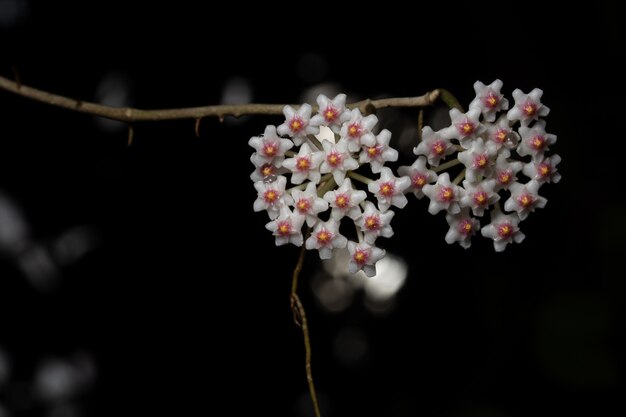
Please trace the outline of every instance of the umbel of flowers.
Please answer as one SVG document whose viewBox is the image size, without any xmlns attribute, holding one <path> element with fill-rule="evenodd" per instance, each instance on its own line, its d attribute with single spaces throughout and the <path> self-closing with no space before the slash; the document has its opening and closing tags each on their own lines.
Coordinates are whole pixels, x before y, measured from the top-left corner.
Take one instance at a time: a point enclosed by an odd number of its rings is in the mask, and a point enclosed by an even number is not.
<svg viewBox="0 0 626 417">
<path fill-rule="evenodd" d="M 432 215 L 445 211 L 449 229 L 444 239 L 451 244 L 457 242 L 464 248 L 470 247 L 472 238 L 479 233 L 493 241 L 495 251 L 503 251 L 509 243 L 522 241 L 525 237 L 518 226 L 528 215 L 547 203 L 538 191 L 544 184 L 561 180 L 556 168 L 561 158 L 557 155 L 548 156 L 549 147 L 556 142 L 556 136 L 547 132 L 544 118 L 550 109 L 541 103 L 542 90 L 534 89 L 527 95 L 517 88 L 513 93 L 514 102 L 511 106 L 501 92 L 502 82 L 497 80 L 487 86 L 478 81 L 474 84 L 476 95 L 465 114 L 455 108 L 450 109 L 451 125 L 436 132 L 426 125 L 421 132 L 421 140 L 414 149 L 417 158 L 412 165 L 399 167 L 397 177 L 385 163 L 397 161 L 398 152 L 390 147 L 391 131 L 375 131 L 378 120 L 375 115 L 364 115 L 357 109 L 347 109 L 345 95 L 341 94 L 332 99 L 322 95 L 317 98 L 318 110 L 315 115 L 308 103 L 296 109 L 290 106 L 284 107 L 285 122 L 277 127 L 269 125 L 261 136 L 250 138 L 249 145 L 254 148 L 251 160 L 255 167 L 251 177 L 257 192 L 254 211 L 266 211 L 270 221 L 265 227 L 274 234 L 276 245 L 292 244 L 318 250 L 321 259 L 330 259 L 336 249 L 347 248 L 350 254 L 349 272 L 363 271 L 369 276 L 376 275 L 375 265 L 386 253 L 375 245 L 379 237 L 390 238 L 394 233 L 390 223 L 395 214 L 391 207 L 402 209 L 407 205 L 406 193 L 413 193 L 419 200 L 425 196 L 430 200 L 428 210 Z M 349 228 L 345 223 L 352 223 L 357 238 L 351 241 L 341 233 Z M 361 174 L 364 164 L 379 178 L 371 179 Z M 461 171 L 451 181 L 449 170 Z"/>
</svg>

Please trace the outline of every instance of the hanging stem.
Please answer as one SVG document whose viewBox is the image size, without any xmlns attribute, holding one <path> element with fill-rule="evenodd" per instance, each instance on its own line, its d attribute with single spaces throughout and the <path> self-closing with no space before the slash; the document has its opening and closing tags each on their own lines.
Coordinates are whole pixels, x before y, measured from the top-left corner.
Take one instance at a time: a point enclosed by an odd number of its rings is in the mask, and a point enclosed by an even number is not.
<svg viewBox="0 0 626 417">
<path fill-rule="evenodd" d="M 305 351 L 305 367 L 309 391 L 316 417 L 321 417 L 316 391 L 312 374 L 311 361 L 311 350 L 310 339 L 307 320 L 305 310 L 297 294 L 298 278 L 303 266 L 306 250 L 303 243 L 300 253 L 292 278 L 292 285 L 290 297 L 291 306 L 294 316 L 294 322 L 302 329 Z"/>
</svg>

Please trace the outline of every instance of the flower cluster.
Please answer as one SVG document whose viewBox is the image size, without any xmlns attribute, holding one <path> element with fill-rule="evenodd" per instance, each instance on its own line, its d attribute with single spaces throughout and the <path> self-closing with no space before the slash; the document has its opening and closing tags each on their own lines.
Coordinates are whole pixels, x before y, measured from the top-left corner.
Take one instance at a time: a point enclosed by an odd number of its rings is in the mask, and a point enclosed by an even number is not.
<svg viewBox="0 0 626 417">
<path fill-rule="evenodd" d="M 548 155 L 549 148 L 556 142 L 556 136 L 547 132 L 544 118 L 550 109 L 541 102 L 542 90 L 534 89 L 527 95 L 517 88 L 513 93 L 514 102 L 511 106 L 501 92 L 502 82 L 498 79 L 488 86 L 478 81 L 474 84 L 476 96 L 465 113 L 454 107 L 450 111 L 451 125 L 438 131 L 425 126 L 414 152 L 418 157 L 412 165 L 399 167 L 399 178 L 384 164 L 398 160 L 398 152 L 390 147 L 391 133 L 385 129 L 379 132 L 374 130 L 378 120 L 375 115 L 363 115 L 358 108 L 346 108 L 346 96 L 342 93 L 331 99 L 321 94 L 317 99 L 318 109 L 316 115 L 308 103 L 296 108 L 284 106 L 285 121 L 277 127 L 268 125 L 263 135 L 251 138 L 248 143 L 255 150 L 251 158 L 256 170 L 250 175 L 257 193 L 254 210 L 267 212 L 270 221 L 265 227 L 274 234 L 276 245 L 292 244 L 318 250 L 321 259 L 330 259 L 336 249 L 347 248 L 350 254 L 349 272 L 363 271 L 369 276 L 376 274 L 375 265 L 386 253 L 375 245 L 379 237 L 390 238 L 394 233 L 390 223 L 395 214 L 390 207 L 403 208 L 407 203 L 406 193 L 413 193 L 419 200 L 425 196 L 430 200 L 428 210 L 432 215 L 445 211 L 449 229 L 444 239 L 450 244 L 457 242 L 464 248 L 470 247 L 472 238 L 479 230 L 483 236 L 493 240 L 496 251 L 503 251 L 509 243 L 522 241 L 525 237 L 518 224 L 538 208 L 543 208 L 547 200 L 538 193 L 543 184 L 561 180 L 556 168 L 561 158 L 557 155 Z M 356 172 L 366 165 L 379 179 L 373 180 Z M 356 232 L 354 241 L 347 238 L 345 223 L 352 223 Z M 490 222 L 481 227 L 480 220 L 488 211 Z M 451 181 L 449 169 L 459 171 Z M 362 183 L 365 189 L 358 189 L 356 183 Z"/>
<path fill-rule="evenodd" d="M 544 118 L 549 112 L 549 108 L 540 102 L 543 91 L 535 88 L 528 95 L 517 89 L 513 92 L 514 104 L 509 107 L 509 101 L 501 94 L 502 82 L 497 80 L 487 86 L 479 81 L 474 84 L 476 95 L 465 114 L 455 108 L 450 109 L 451 125 L 436 132 L 427 126 L 423 128 L 421 141 L 413 151 L 419 157 L 412 165 L 399 167 L 399 173 L 412 179 L 410 190 L 420 199 L 425 195 L 430 199 L 429 212 L 433 215 L 445 210 L 449 229 L 444 239 L 450 244 L 457 242 L 464 248 L 470 247 L 472 237 L 481 229 L 479 219 L 490 209 L 490 222 L 483 227 L 480 234 L 493 240 L 495 251 L 503 251 L 509 243 L 522 241 L 526 236 L 520 231 L 519 223 L 537 209 L 545 207 L 547 200 L 538 193 L 544 183 L 557 182 L 561 179 L 556 167 L 560 160 L 558 155 L 548 156 L 549 147 L 556 142 L 556 136 L 547 132 Z M 452 182 L 448 173 L 442 170 L 463 164 L 464 168 Z M 529 180 L 522 183 L 521 175 Z"/>
<path fill-rule="evenodd" d="M 375 134 L 374 128 L 378 121 L 375 115 L 364 116 L 359 109 L 348 109 L 345 104 L 347 96 L 340 94 L 331 100 L 322 94 L 317 98 L 318 112 L 312 116 L 312 106 L 305 104 L 296 109 L 290 106 L 284 107 L 285 122 L 279 126 L 267 126 L 263 135 L 251 138 L 249 144 L 255 151 L 250 159 L 255 167 L 251 177 L 258 195 L 253 207 L 255 211 L 266 211 L 271 221 L 265 226 L 275 237 L 276 245 L 292 244 L 318 250 L 321 259 L 330 259 L 335 249 L 347 248 L 350 254 L 349 272 L 362 270 L 369 276 L 375 275 L 375 263 L 385 255 L 385 251 L 375 246 L 378 237 L 390 237 L 394 234 L 390 224 L 394 214 L 390 206 L 403 207 L 408 203 L 404 193 L 410 184 L 409 177 L 396 178 L 388 167 L 384 166 L 387 161 L 397 161 L 398 153 L 388 145 L 392 135 L 387 129 Z M 352 222 L 356 227 L 356 241 L 349 241 L 340 229 L 342 222 Z M 374 174 L 380 174 L 377 182 L 353 171 L 368 164 Z M 369 193 L 356 187 L 352 180 L 366 184 Z"/>
</svg>

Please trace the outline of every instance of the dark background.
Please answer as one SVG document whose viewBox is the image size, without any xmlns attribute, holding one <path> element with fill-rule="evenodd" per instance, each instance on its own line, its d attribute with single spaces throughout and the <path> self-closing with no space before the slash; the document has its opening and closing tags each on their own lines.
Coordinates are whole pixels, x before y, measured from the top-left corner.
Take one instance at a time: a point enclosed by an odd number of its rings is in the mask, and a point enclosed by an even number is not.
<svg viewBox="0 0 626 417">
<path fill-rule="evenodd" d="M 80 7 L 57 2 L 0 0 L 0 74 L 12 78 L 16 68 L 24 84 L 88 101 L 112 96 L 139 108 L 185 107 L 223 102 L 228 85 L 250 93 L 252 102 L 298 103 L 311 87 L 337 88 L 353 99 L 418 95 L 438 87 L 448 88 L 466 105 L 473 97 L 472 82 L 502 79 L 508 98 L 513 89 L 544 89 L 544 103 L 551 108 L 547 130 L 559 136 L 553 150 L 561 156 L 562 183 L 541 189 L 550 203 L 521 224 L 527 240 L 497 255 L 486 239 L 475 239 L 470 251 L 445 244 L 446 221 L 428 214 L 426 201 L 414 201 L 394 217 L 395 236 L 379 244 L 408 263 L 408 276 L 391 309 L 376 313 L 359 290 L 342 312 L 330 313 L 314 296 L 310 285 L 321 269 L 316 254 L 307 257 L 300 292 L 308 311 L 313 341 L 314 371 L 325 416 L 428 416 L 621 415 L 625 391 L 623 331 L 625 203 L 621 178 L 623 130 L 622 111 L 624 32 L 615 4 L 597 1 L 583 9 L 542 10 L 537 3 L 450 5 L 441 10 L 432 5 L 350 5 L 349 11 L 328 3 L 256 8 L 233 3 L 206 10 L 181 1 L 163 6 L 94 1 Z M 0 90 L 0 198 L 19 209 L 0 228 L 21 219 L 30 231 L 15 244 L 0 246 L 0 347 L 8 377 L 0 379 L 0 415 L 149 415 L 154 413 L 220 415 L 311 415 L 304 372 L 301 332 L 293 325 L 288 296 L 297 247 L 275 248 L 264 215 L 251 211 L 255 193 L 251 184 L 248 139 L 281 118 L 260 116 L 225 121 L 203 120 L 197 139 L 193 121 L 136 123 L 133 146 L 128 147 L 126 129 L 102 124 L 92 117 L 35 103 Z M 96 371 L 73 392 L 45 401 L 37 368 L 49 358 L 70 358 L 85 354 Z M 415 123 L 416 111 L 380 111 L 381 125 L 392 130 L 396 141 Z M 409 164 L 411 144 L 398 143 L 402 164 Z"/>
</svg>

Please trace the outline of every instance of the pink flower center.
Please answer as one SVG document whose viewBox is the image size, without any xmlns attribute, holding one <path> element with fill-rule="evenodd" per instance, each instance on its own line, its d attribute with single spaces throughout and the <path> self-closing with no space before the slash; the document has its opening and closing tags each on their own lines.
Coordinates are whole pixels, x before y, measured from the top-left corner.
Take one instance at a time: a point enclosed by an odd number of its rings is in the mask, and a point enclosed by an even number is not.
<svg viewBox="0 0 626 417">
<path fill-rule="evenodd" d="M 310 210 L 311 206 L 310 200 L 305 198 L 301 198 L 296 204 L 297 209 L 302 213 L 306 213 Z"/>
<path fill-rule="evenodd" d="M 380 155 L 381 153 L 381 149 L 379 146 L 373 145 L 375 146 L 368 147 L 367 146 L 366 151 L 368 155 L 370 158 L 374 158 Z"/>
<path fill-rule="evenodd" d="M 275 172 L 275 167 L 271 164 L 265 164 L 260 167 L 260 171 L 261 175 L 265 178 L 270 176 L 274 174 Z"/>
<path fill-rule="evenodd" d="M 550 165 L 546 163 L 541 163 L 538 167 L 538 171 L 539 177 L 543 179 L 544 178 L 549 177 L 551 174 L 552 169 Z"/>
<path fill-rule="evenodd" d="M 471 221 L 467 219 L 464 219 L 459 222 L 459 231 L 462 235 L 467 236 L 471 234 L 473 230 L 473 225 Z"/>
<path fill-rule="evenodd" d="M 338 110 L 331 106 L 328 106 L 324 112 L 324 117 L 326 121 L 326 122 L 331 123 L 335 121 L 337 119 L 338 115 Z"/>
<path fill-rule="evenodd" d="M 287 220 L 286 220 L 278 222 L 277 231 L 280 236 L 287 236 L 291 234 L 292 232 L 292 227 L 291 223 Z"/>
<path fill-rule="evenodd" d="M 418 173 L 413 176 L 411 180 L 414 187 L 420 189 L 426 184 L 426 176 L 423 174 Z"/>
<path fill-rule="evenodd" d="M 298 157 L 296 163 L 296 168 L 300 171 L 307 171 L 309 170 L 311 166 L 311 162 L 309 157 Z"/>
<path fill-rule="evenodd" d="M 362 265 L 366 263 L 369 257 L 369 252 L 363 249 L 357 248 L 353 256 L 353 259 L 357 264 Z"/>
<path fill-rule="evenodd" d="M 487 108 L 492 109 L 493 109 L 498 105 L 499 101 L 499 97 L 498 97 L 492 92 L 490 92 L 485 98 L 484 103 Z"/>
<path fill-rule="evenodd" d="M 382 196 L 389 197 L 393 196 L 393 195 L 395 191 L 395 186 L 394 182 L 385 182 L 380 185 L 379 192 Z"/>
<path fill-rule="evenodd" d="M 305 126 L 305 124 L 303 120 L 299 117 L 296 117 L 292 118 L 289 124 L 290 130 L 295 133 L 299 133 Z"/>
<path fill-rule="evenodd" d="M 366 229 L 371 230 L 378 230 L 380 227 L 380 219 L 378 215 L 370 215 L 365 218 L 364 223 Z"/>
<path fill-rule="evenodd" d="M 316 234 L 316 238 L 319 244 L 321 245 L 325 245 L 329 243 L 332 239 L 332 233 L 328 232 L 328 231 L 323 229 Z"/>
<path fill-rule="evenodd" d="M 531 147 L 536 150 L 540 150 L 544 148 L 545 144 L 545 139 L 542 135 L 538 135 L 534 137 L 533 137 L 530 143 Z"/>
<path fill-rule="evenodd" d="M 348 127 L 348 134 L 350 138 L 360 138 L 362 135 L 362 128 L 360 124 L 356 122 L 351 124 Z"/>
<path fill-rule="evenodd" d="M 276 155 L 278 151 L 278 147 L 276 143 L 271 142 L 269 143 L 265 143 L 263 147 L 263 154 L 267 157 L 272 157 Z"/>
<path fill-rule="evenodd" d="M 279 193 L 275 190 L 274 189 L 270 189 L 264 192 L 264 199 L 268 204 L 272 204 L 277 201 L 279 197 Z"/>
<path fill-rule="evenodd" d="M 454 190 L 450 187 L 445 187 L 445 186 L 440 188 L 438 195 L 440 201 L 449 202 L 453 200 L 455 196 L 454 195 Z"/>
<path fill-rule="evenodd" d="M 486 192 L 482 191 L 479 191 L 475 193 L 473 197 L 474 203 L 478 205 L 479 206 L 485 205 L 488 201 L 488 196 Z"/>
<path fill-rule="evenodd" d="M 342 161 L 342 157 L 341 154 L 334 150 L 327 155 L 327 162 L 330 166 L 335 167 L 339 165 Z"/>
<path fill-rule="evenodd" d="M 537 110 L 537 104 L 531 101 L 527 101 L 522 105 L 522 110 L 523 114 L 527 117 L 532 117 L 536 114 Z"/>
<path fill-rule="evenodd" d="M 446 144 L 441 141 L 437 141 L 432 144 L 432 151 L 434 155 L 440 156 L 444 155 L 444 154 L 446 150 Z"/>
<path fill-rule="evenodd" d="M 346 194 L 338 194 L 335 199 L 335 203 L 337 207 L 343 209 L 349 206 L 350 204 L 350 196 Z"/>
<path fill-rule="evenodd" d="M 474 157 L 474 168 L 479 169 L 483 169 L 487 168 L 489 162 L 486 154 L 479 154 Z"/>
<path fill-rule="evenodd" d="M 499 172 L 498 177 L 497 177 L 500 184 L 504 185 L 508 185 L 510 182 L 512 178 L 512 172 L 509 170 L 503 170 Z"/>
<path fill-rule="evenodd" d="M 513 233 L 513 227 L 510 223 L 506 222 L 501 224 L 497 226 L 497 232 L 500 238 L 505 239 L 507 239 L 511 237 Z"/>
<path fill-rule="evenodd" d="M 496 143 L 503 144 L 506 142 L 508 131 L 507 131 L 503 129 L 499 129 L 495 134 L 494 136 L 494 140 Z"/>
<path fill-rule="evenodd" d="M 523 193 L 525 194 L 522 194 L 517 197 L 517 201 L 520 207 L 525 208 L 525 209 L 531 207 L 534 201 L 534 200 L 533 196 L 527 193 Z"/>
<path fill-rule="evenodd" d="M 466 119 L 466 120 L 459 124 L 458 126 L 458 130 L 461 135 L 465 137 L 470 135 L 474 132 L 475 128 L 475 124 L 470 121 Z"/>
</svg>

